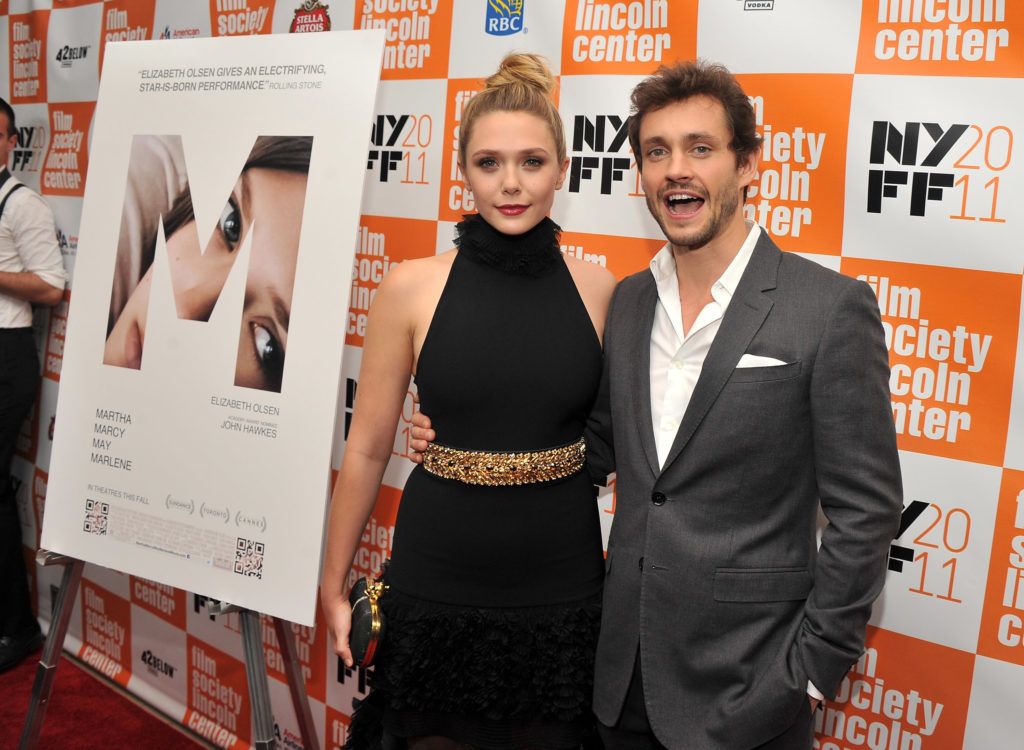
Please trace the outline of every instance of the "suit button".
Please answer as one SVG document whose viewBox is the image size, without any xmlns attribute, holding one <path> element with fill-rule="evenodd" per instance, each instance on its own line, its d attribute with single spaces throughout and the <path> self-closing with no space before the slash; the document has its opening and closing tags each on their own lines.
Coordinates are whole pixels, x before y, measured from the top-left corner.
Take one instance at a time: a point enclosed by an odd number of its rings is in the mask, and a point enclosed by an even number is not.
<svg viewBox="0 0 1024 750">
<path fill-rule="evenodd" d="M 665 503 L 667 499 L 666 495 L 660 492 L 654 492 L 651 497 L 652 503 L 657 506 L 661 506 Z"/>
</svg>

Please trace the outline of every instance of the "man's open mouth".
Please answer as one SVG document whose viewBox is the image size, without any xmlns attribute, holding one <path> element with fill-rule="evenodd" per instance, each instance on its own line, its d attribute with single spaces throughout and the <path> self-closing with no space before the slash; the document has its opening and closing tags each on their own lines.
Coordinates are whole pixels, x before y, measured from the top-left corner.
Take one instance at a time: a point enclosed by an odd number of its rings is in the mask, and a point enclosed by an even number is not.
<svg viewBox="0 0 1024 750">
<path fill-rule="evenodd" d="M 691 216 L 697 213 L 704 204 L 704 199 L 697 195 L 686 193 L 673 193 L 663 198 L 668 211 L 673 217 L 684 218 Z"/>
</svg>

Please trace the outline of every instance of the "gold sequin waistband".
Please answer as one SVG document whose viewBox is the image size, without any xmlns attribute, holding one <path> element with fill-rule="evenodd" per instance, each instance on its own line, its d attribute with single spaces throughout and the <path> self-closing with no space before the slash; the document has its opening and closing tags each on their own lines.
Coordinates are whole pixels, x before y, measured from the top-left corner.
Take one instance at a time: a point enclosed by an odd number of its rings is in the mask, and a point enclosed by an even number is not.
<svg viewBox="0 0 1024 750">
<path fill-rule="evenodd" d="M 582 437 L 573 443 L 560 447 L 544 450 L 520 452 L 494 452 L 463 450 L 456 449 L 434 443 L 429 444 L 423 455 L 423 466 L 426 471 L 439 477 L 459 481 L 467 484 L 489 486 L 508 486 L 530 484 L 563 478 L 571 475 L 583 468 L 586 454 L 585 442 Z"/>
</svg>

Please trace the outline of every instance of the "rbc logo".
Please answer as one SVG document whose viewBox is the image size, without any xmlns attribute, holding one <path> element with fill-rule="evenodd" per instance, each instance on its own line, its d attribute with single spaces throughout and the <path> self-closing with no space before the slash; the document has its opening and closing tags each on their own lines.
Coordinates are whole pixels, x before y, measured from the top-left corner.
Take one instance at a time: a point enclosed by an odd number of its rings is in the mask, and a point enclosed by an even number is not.
<svg viewBox="0 0 1024 750">
<path fill-rule="evenodd" d="M 485 25 L 485 31 L 488 35 L 505 36 L 514 34 L 523 30 L 522 22 L 525 0 L 486 0 L 487 6 Z"/>
</svg>

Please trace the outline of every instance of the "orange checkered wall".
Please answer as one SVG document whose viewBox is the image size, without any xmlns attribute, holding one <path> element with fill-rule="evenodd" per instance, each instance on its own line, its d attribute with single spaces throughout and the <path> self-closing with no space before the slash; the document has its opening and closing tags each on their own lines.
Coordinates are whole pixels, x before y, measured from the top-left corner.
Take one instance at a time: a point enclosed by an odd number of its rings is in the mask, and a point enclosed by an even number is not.
<svg viewBox="0 0 1024 750">
<path fill-rule="evenodd" d="M 544 53 L 560 76 L 559 101 L 569 143 L 570 171 L 554 210 L 565 252 L 607 266 L 618 277 L 642 269 L 663 241 L 646 209 L 624 129 L 631 86 L 663 62 L 700 56 L 723 62 L 738 74 L 754 105 L 764 142 L 759 179 L 744 209 L 786 249 L 868 282 L 877 293 L 891 353 L 891 390 L 904 474 L 906 505 L 901 532 L 893 544 L 886 590 L 874 612 L 867 651 L 818 720 L 818 748 L 1016 748 L 1024 727 L 1018 696 L 1024 691 L 1024 358 L 1019 345 L 1024 257 L 1020 208 L 1024 196 L 1024 3 L 1011 0 L 296 0 L 0 0 L 1 93 L 17 110 L 21 143 L 12 155 L 11 170 L 51 201 L 67 268 L 73 275 L 96 92 L 106 41 L 275 33 L 382 27 L 389 35 L 373 133 L 367 148 L 363 216 L 357 242 L 353 276 L 338 283 L 352 292 L 337 432 L 343 438 L 352 412 L 367 309 L 380 280 L 395 263 L 450 248 L 454 223 L 474 206 L 462 186 L 455 155 L 461 109 L 507 50 Z M 87 663 L 222 747 L 249 747 L 249 712 L 237 619 L 211 616 L 202 597 L 90 566 L 68 643 Z M 66 302 L 35 326 L 45 369 L 38 404 L 23 431 L 15 468 L 27 555 L 39 542 L 67 311 Z M 346 736 L 351 700 L 366 693 L 368 674 L 339 665 L 320 627 L 294 630 L 322 745 L 337 748 Z M 415 404 L 409 393 L 382 491 L 354 569 L 369 571 L 388 553 L 401 486 L 408 473 L 408 426 Z M 300 746 L 272 628 L 264 627 L 273 703 L 283 744 Z M 31 576 L 41 616 L 48 619 L 58 581 L 51 570 L 33 568 Z M 597 499 L 606 531 L 614 515 L 614 493 Z"/>
</svg>

